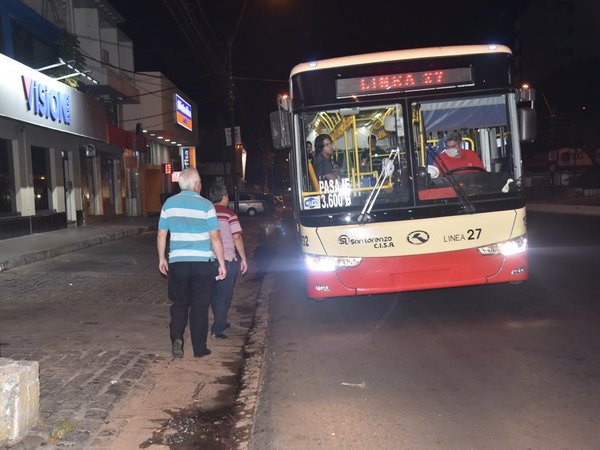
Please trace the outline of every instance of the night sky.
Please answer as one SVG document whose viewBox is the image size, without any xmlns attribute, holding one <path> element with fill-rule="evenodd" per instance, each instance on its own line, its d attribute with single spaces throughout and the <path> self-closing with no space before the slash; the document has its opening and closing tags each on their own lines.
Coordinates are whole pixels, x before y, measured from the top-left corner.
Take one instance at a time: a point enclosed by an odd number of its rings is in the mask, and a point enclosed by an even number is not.
<svg viewBox="0 0 600 450">
<path fill-rule="evenodd" d="M 548 30 L 548 20 L 529 22 L 525 33 L 516 26 L 516 19 L 531 6 L 545 8 L 546 3 L 539 0 L 464 0 L 457 2 L 388 0 L 384 1 L 323 0 L 147 0 L 143 2 L 110 1 L 126 20 L 120 27 L 134 42 L 136 70 L 157 70 L 163 73 L 199 104 L 199 126 L 229 125 L 225 67 L 228 43 L 234 33 L 244 5 L 244 9 L 232 47 L 234 76 L 236 80 L 236 123 L 242 127 L 242 140 L 250 147 L 269 137 L 268 112 L 276 108 L 276 95 L 286 91 L 289 72 L 294 65 L 306 61 L 360 53 L 428 46 L 500 43 L 515 49 L 515 38 L 549 31 L 559 43 L 563 32 L 568 39 L 571 28 Z M 523 79 L 543 86 L 554 108 L 561 104 L 544 63 L 546 56 L 540 55 L 535 64 L 523 64 Z M 585 4 L 592 0 L 552 0 L 558 5 Z M 560 68 L 566 77 L 577 76 L 567 67 Z M 571 94 L 569 98 L 576 105 L 580 100 Z M 594 61 L 587 61 L 592 71 L 596 66 Z M 591 93 L 582 91 L 583 98 Z M 587 24 L 593 32 L 594 24 Z"/>
</svg>

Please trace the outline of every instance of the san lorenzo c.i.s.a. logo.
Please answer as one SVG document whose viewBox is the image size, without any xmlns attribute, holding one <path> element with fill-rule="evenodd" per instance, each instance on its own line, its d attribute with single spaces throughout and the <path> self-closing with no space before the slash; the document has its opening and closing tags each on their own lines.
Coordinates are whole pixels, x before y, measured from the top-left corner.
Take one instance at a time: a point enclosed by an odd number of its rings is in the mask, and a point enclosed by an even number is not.
<svg viewBox="0 0 600 450">
<path fill-rule="evenodd" d="M 430 238 L 428 233 L 424 231 L 420 230 L 410 232 L 407 236 L 407 241 L 412 244 L 415 245 L 421 245 L 426 243 L 429 239 Z"/>
<path fill-rule="evenodd" d="M 360 238 L 352 238 L 346 235 L 340 235 L 338 238 L 338 243 L 341 245 L 349 245 L 372 244 L 373 248 L 380 249 L 387 248 L 391 248 L 395 247 L 391 236 L 379 236 Z"/>
</svg>

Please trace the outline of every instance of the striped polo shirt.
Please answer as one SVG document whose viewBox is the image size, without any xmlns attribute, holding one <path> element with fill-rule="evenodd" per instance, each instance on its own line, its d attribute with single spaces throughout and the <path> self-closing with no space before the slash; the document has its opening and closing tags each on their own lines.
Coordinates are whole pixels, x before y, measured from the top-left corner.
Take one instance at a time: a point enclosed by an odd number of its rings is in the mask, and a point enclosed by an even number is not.
<svg viewBox="0 0 600 450">
<path fill-rule="evenodd" d="M 224 206 L 216 203 L 215 208 L 220 227 L 224 251 L 224 260 L 231 261 L 237 260 L 236 256 L 236 252 L 233 235 L 238 233 L 242 233 L 242 229 L 238 217 L 235 212 Z"/>
<path fill-rule="evenodd" d="M 210 201 L 202 197 L 194 191 L 184 190 L 178 194 L 168 198 L 162 207 L 158 226 L 160 230 L 170 231 L 169 248 L 169 263 L 182 262 L 207 261 L 214 259 L 209 232 L 215 230 L 219 230 L 219 225 L 214 206 Z"/>
</svg>

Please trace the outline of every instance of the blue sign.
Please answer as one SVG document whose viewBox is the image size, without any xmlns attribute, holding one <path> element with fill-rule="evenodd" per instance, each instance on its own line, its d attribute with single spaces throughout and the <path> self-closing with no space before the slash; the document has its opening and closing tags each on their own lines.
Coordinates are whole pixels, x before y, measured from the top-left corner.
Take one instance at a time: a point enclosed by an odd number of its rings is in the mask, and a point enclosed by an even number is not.
<svg viewBox="0 0 600 450">
<path fill-rule="evenodd" d="M 71 121 L 71 98 L 69 94 L 50 89 L 47 85 L 43 84 L 24 76 L 21 76 L 22 79 L 24 92 L 28 110 L 41 117 L 50 118 L 51 120 L 70 125 Z"/>
<path fill-rule="evenodd" d="M 184 146 L 181 150 L 182 168 L 182 170 L 191 167 L 190 162 L 190 149 Z"/>
<path fill-rule="evenodd" d="M 191 131 L 192 131 L 193 127 L 192 118 L 192 108 L 190 104 L 177 94 L 175 94 L 176 120 L 177 124 L 178 124 Z"/>
<path fill-rule="evenodd" d="M 304 198 L 304 205 L 305 209 L 318 209 L 320 208 L 320 204 L 319 197 L 317 196 L 313 196 L 309 197 Z"/>
</svg>

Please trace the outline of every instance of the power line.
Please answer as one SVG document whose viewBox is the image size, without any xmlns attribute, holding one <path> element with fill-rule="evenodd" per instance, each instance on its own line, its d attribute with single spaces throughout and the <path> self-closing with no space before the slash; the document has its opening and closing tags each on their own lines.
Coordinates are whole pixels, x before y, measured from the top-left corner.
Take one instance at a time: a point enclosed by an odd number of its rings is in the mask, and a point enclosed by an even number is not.
<svg viewBox="0 0 600 450">
<path fill-rule="evenodd" d="M 126 123 L 124 122 L 129 122 L 142 121 L 140 120 L 156 117 L 169 115 L 173 115 L 175 111 L 171 109 L 171 111 L 164 112 L 152 115 L 144 116 L 125 120 L 121 120 L 121 122 Z"/>
<path fill-rule="evenodd" d="M 206 66 L 212 68 L 216 68 L 219 73 L 224 72 L 224 65 L 218 59 L 214 53 L 208 41 L 209 38 L 202 33 L 202 30 L 195 21 L 195 16 L 192 12 L 190 7 L 185 0 L 174 1 L 172 0 L 163 0 L 163 2 L 171 14 L 173 18 L 181 30 L 183 35 L 192 49 Z M 221 81 L 219 78 L 215 77 L 217 81 Z"/>
<path fill-rule="evenodd" d="M 175 111 L 176 110 L 170 110 L 172 111 L 168 111 L 156 114 L 134 118 L 133 119 L 121 120 L 122 123 L 129 122 L 139 121 L 141 120 L 155 117 L 171 115 L 174 115 Z"/>
<path fill-rule="evenodd" d="M 276 79 L 261 78 L 257 78 L 243 77 L 236 76 L 232 77 L 236 80 L 247 81 L 265 82 L 282 83 L 288 83 L 289 81 L 290 80 Z"/>
<path fill-rule="evenodd" d="M 111 67 L 119 70 L 119 71 L 136 74 L 142 75 L 151 78 L 162 78 L 162 76 L 160 75 L 156 75 L 146 74 L 139 72 L 134 71 L 136 70 L 131 70 L 120 67 L 108 62 L 105 62 L 97 59 L 91 56 L 84 51 L 80 49 L 81 52 L 84 57 L 91 60 L 99 63 L 102 65 Z"/>
<path fill-rule="evenodd" d="M 212 39 L 220 53 L 224 54 L 224 49 L 220 46 L 219 41 L 204 11 L 200 2 L 198 2 L 194 4 L 196 5 L 203 23 L 202 24 L 202 29 L 206 29 L 211 34 Z"/>
<path fill-rule="evenodd" d="M 145 73 L 146 71 L 138 71 L 127 69 L 121 67 L 108 62 L 101 61 L 88 54 L 84 51 L 80 49 L 81 52 L 84 57 L 105 66 L 111 67 L 120 71 L 135 74 L 133 75 L 143 76 L 148 78 L 161 79 L 166 77 L 166 75 L 159 71 L 163 75 L 156 75 Z M 208 72 L 205 72 L 198 75 L 201 76 L 209 76 L 214 75 L 214 73 Z M 98 40 L 99 42 L 103 41 Z"/>
</svg>

